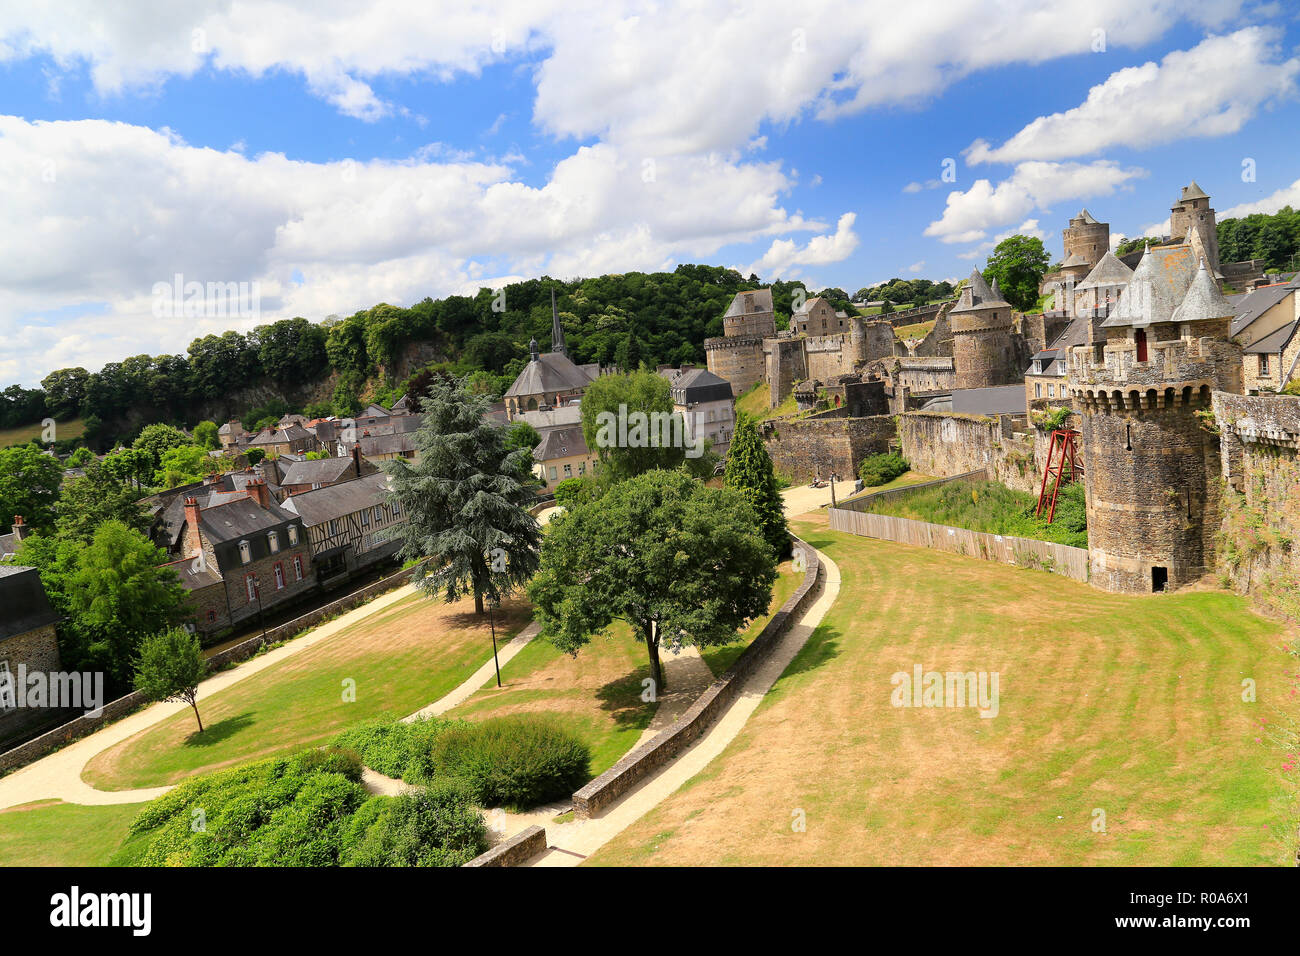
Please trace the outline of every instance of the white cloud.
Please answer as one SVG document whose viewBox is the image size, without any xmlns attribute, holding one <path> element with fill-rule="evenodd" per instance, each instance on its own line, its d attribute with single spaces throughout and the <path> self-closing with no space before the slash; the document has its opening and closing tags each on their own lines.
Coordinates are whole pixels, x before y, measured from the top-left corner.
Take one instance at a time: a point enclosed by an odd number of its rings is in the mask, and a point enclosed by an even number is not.
<svg viewBox="0 0 1300 956">
<path fill-rule="evenodd" d="M 790 278 L 798 266 L 814 266 L 831 264 L 845 260 L 857 247 L 860 241 L 852 228 L 856 218 L 856 213 L 845 213 L 839 218 L 835 233 L 813 237 L 801 248 L 794 240 L 780 239 L 773 241 L 762 257 L 750 265 L 739 269 L 742 274 L 754 273 L 765 279 Z"/>
<path fill-rule="evenodd" d="M 912 264 L 907 267 L 909 272 L 916 274 L 920 273 L 925 268 L 925 261 L 921 260 Z"/>
<path fill-rule="evenodd" d="M 1287 186 L 1279 189 L 1267 197 L 1260 200 L 1238 204 L 1218 214 L 1217 218 L 1220 222 L 1229 218 L 1238 218 L 1257 213 L 1271 214 L 1275 213 L 1284 206 L 1300 207 L 1300 178 Z"/>
<path fill-rule="evenodd" d="M 973 260 L 982 258 L 995 249 L 1000 242 L 1014 235 L 1023 235 L 1046 241 L 1049 236 L 1042 230 L 1038 219 L 1028 219 L 1016 228 L 1004 231 L 996 235 L 991 239 L 981 243 L 962 253 L 958 254 L 958 258 L 966 260 Z"/>
<path fill-rule="evenodd" d="M 993 148 L 979 139 L 965 153 L 969 163 L 1062 159 L 1096 153 L 1116 146 L 1147 147 L 1191 137 L 1212 137 L 1235 133 L 1266 104 L 1294 94 L 1300 59 L 1278 60 L 1280 31 L 1270 27 L 1248 27 L 1226 36 L 1211 36 L 1190 50 L 1170 52 L 1162 61 L 1121 69 L 1090 90 L 1084 103 L 1070 110 L 1035 119 L 1000 147 Z"/>
<path fill-rule="evenodd" d="M 985 239 L 989 230 L 1027 216 L 1036 209 L 1044 211 L 1058 201 L 1111 195 L 1133 179 L 1145 176 L 1147 172 L 1138 168 L 1123 168 L 1113 161 L 1099 160 L 1088 164 L 1031 161 L 1019 164 L 1010 177 L 995 185 L 988 179 L 977 180 L 968 190 L 949 192 L 943 216 L 926 227 L 925 234 L 946 243 L 965 243 Z"/>
<path fill-rule="evenodd" d="M 1215 28 L 1239 16 L 1243 0 L 1151 0 L 1136 5 L 1129 0 L 1002 0 L 994 16 L 985 2 L 952 0 L 937 17 L 929 4 L 898 5 L 894 0 L 814 0 L 796 5 L 780 0 L 698 0 L 661 4 L 645 0 L 524 0 L 414 7 L 406 0 L 265 0 L 256 4 L 201 0 L 185 4 L 118 5 L 92 0 L 66 0 L 59 4 L 9 4 L 0 10 L 0 59 L 46 54 L 65 70 L 87 66 L 97 91 L 111 95 L 191 75 L 205 66 L 259 77 L 277 69 L 298 74 L 310 90 L 347 115 L 372 122 L 398 109 L 378 96 L 370 83 L 380 77 L 421 75 L 443 79 L 477 72 L 508 57 L 538 58 L 534 120 L 557 136 L 600 137 L 656 155 L 736 148 L 757 134 L 762 121 L 784 124 L 812 115 L 827 119 L 886 103 L 920 102 L 973 72 L 1009 63 L 1036 63 L 1091 50 L 1092 30 L 1062 25 L 1104 24 L 1111 44 L 1139 48 L 1183 20 Z"/>
<path fill-rule="evenodd" d="M 179 273 L 192 282 L 260 282 L 263 322 L 296 314 L 317 319 L 386 301 L 401 304 L 473 283 L 484 259 L 513 274 L 586 275 L 663 267 L 672 261 L 706 261 L 725 245 L 827 229 L 824 223 L 785 211 L 780 200 L 793 183 L 778 163 L 742 163 L 711 157 L 676 157 L 658 161 L 648 182 L 639 157 L 627 157 L 610 143 L 583 147 L 557 164 L 545 184 L 535 187 L 515 180 L 508 166 L 464 159 L 311 163 L 272 153 L 257 155 L 192 147 L 170 132 L 99 120 L 36 122 L 0 115 L 0 202 L 8 226 L 0 235 L 4 305 L 0 310 L 0 381 L 30 381 L 63 364 L 99 365 L 132 354 L 182 351 L 195 335 L 258 324 L 256 319 L 156 320 L 151 315 L 153 285 Z M 851 213 L 834 235 L 818 236 L 796 253 L 800 262 L 833 262 L 845 257 L 854 244 Z"/>
</svg>

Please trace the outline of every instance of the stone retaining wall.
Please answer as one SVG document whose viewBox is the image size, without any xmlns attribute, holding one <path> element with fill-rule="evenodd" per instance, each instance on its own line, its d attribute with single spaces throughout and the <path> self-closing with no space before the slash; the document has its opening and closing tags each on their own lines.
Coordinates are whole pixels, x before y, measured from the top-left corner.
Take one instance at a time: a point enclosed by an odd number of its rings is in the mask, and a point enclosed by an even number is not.
<svg viewBox="0 0 1300 956">
<path fill-rule="evenodd" d="M 541 825 L 533 825 L 465 864 L 464 867 L 506 867 L 517 866 L 547 849 L 546 831 Z"/>
<path fill-rule="evenodd" d="M 673 759 L 700 737 L 737 696 L 745 680 L 769 655 L 793 622 L 798 619 L 815 597 L 817 579 L 821 569 L 816 551 L 796 537 L 795 548 L 802 549 L 807 565 L 803 582 L 726 672 L 711 684 L 679 719 L 652 739 L 625 756 L 612 767 L 572 795 L 575 819 L 585 819 L 607 807 Z"/>
<path fill-rule="evenodd" d="M 264 646 L 279 643 L 335 615 L 352 609 L 383 593 L 405 584 L 419 565 L 414 565 L 277 627 L 207 658 L 210 671 L 253 657 Z M 19 768 L 69 743 L 125 716 L 149 702 L 140 692 L 133 692 L 104 705 L 101 715 L 94 717 L 82 715 L 0 755 L 0 776 Z"/>
</svg>

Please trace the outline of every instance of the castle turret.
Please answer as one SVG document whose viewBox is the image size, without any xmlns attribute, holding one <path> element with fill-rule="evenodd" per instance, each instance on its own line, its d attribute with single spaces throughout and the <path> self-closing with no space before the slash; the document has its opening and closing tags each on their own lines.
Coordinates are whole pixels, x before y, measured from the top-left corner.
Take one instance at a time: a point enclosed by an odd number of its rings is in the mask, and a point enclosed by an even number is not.
<svg viewBox="0 0 1300 956">
<path fill-rule="evenodd" d="M 1241 349 L 1229 340 L 1233 310 L 1204 261 L 1197 264 L 1188 245 L 1147 249 L 1109 317 L 1099 326 L 1106 339 L 1071 349 L 1068 385 L 1080 416 L 1086 493 L 1091 584 L 1106 590 L 1146 594 L 1196 582 L 1212 565 L 1213 541 L 1219 517 L 1219 455 L 1217 438 L 1203 426 L 1197 412 L 1209 409 L 1212 390 L 1240 391 Z"/>
<path fill-rule="evenodd" d="M 708 371 L 728 381 L 737 395 L 765 378 L 766 366 L 763 344 L 764 338 L 775 336 L 775 320 L 771 288 L 737 293 L 723 317 L 723 336 L 706 339 L 704 344 Z"/>
<path fill-rule="evenodd" d="M 1192 233 L 1198 234 L 1197 239 L 1204 249 L 1209 270 L 1217 274 L 1219 267 L 1219 253 L 1217 239 L 1216 211 L 1210 206 L 1210 198 L 1194 180 L 1182 189 L 1179 199 L 1171 208 L 1170 223 L 1170 238 L 1172 242 L 1192 242 Z"/>
<path fill-rule="evenodd" d="M 995 282 L 993 288 L 988 285 L 978 270 L 974 270 L 961 292 L 958 304 L 948 313 L 953 342 L 954 387 L 960 389 L 989 387 L 1007 384 L 1022 376 L 1012 332 L 1014 322 L 1012 306 L 1004 300 Z"/>
<path fill-rule="evenodd" d="M 1063 272 L 1073 267 L 1082 267 L 1082 273 L 1075 278 L 1081 279 L 1097 264 L 1109 249 L 1109 224 L 1097 221 L 1084 207 L 1079 214 L 1071 219 L 1068 226 L 1063 232 L 1063 243 L 1064 249 Z"/>
</svg>

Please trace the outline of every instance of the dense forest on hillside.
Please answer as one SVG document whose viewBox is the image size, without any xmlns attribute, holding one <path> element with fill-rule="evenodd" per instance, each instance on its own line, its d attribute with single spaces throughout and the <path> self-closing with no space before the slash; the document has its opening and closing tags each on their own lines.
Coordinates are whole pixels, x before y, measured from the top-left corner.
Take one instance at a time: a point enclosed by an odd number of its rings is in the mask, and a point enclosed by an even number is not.
<svg viewBox="0 0 1300 956">
<path fill-rule="evenodd" d="M 759 279 L 722 267 L 683 264 L 671 273 L 632 273 L 566 281 L 545 277 L 479 291 L 478 295 L 428 298 L 406 309 L 382 303 L 346 317 L 331 316 L 319 324 L 297 317 L 260 326 L 247 333 L 233 331 L 194 339 L 185 355 L 136 356 L 109 363 L 93 374 L 82 368 L 60 369 L 45 376 L 38 390 L 12 386 L 0 393 L 0 428 L 29 423 L 48 415 L 60 421 L 85 418 L 87 444 L 102 450 L 133 437 L 144 422 L 164 422 L 188 428 L 202 418 L 239 417 L 246 425 L 288 411 L 319 415 L 357 413 L 366 401 L 391 401 L 437 372 L 471 375 L 475 388 L 499 396 L 527 362 L 529 340 L 535 338 L 544 351 L 551 346 L 551 292 L 554 288 L 570 355 L 579 363 L 598 362 L 626 367 L 704 362 L 703 339 L 722 333 L 721 316 L 735 292 L 760 287 Z M 773 283 L 775 306 L 785 327 L 798 282 Z M 312 385 L 318 398 L 295 408 L 288 396 L 306 392 Z M 433 361 L 411 361 L 412 353 L 437 356 Z M 256 404 L 239 396 L 262 395 Z M 837 307 L 849 307 L 839 294 Z"/>
</svg>

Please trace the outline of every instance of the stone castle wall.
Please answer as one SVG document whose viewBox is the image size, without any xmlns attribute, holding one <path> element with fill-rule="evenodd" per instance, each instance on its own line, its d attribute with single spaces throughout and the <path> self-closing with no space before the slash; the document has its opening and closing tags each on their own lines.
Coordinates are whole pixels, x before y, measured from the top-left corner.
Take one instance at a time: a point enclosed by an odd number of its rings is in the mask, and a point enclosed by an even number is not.
<svg viewBox="0 0 1300 956">
<path fill-rule="evenodd" d="M 1019 349 L 1012 334 L 1012 315 L 1010 309 L 981 314 L 961 314 L 952 320 L 953 346 L 952 352 L 955 377 L 954 388 L 963 389 L 992 387 L 1007 384 L 1023 378 L 1024 368 L 1018 364 Z"/>
<path fill-rule="evenodd" d="M 861 418 L 825 417 L 788 420 L 771 420 L 763 423 L 763 438 L 776 470 L 796 484 L 806 483 L 816 476 L 826 477 L 833 472 L 842 477 L 854 476 L 862 459 L 868 455 L 886 452 L 897 435 L 894 417 L 881 415 Z"/>
<path fill-rule="evenodd" d="M 1037 429 L 1026 428 L 1021 420 L 1008 416 L 998 418 L 937 412 L 915 411 L 898 416 L 898 439 L 901 451 L 915 471 L 938 478 L 959 476 L 984 468 L 989 477 L 1017 490 L 1037 495 L 1048 448 L 1048 437 Z"/>
</svg>

